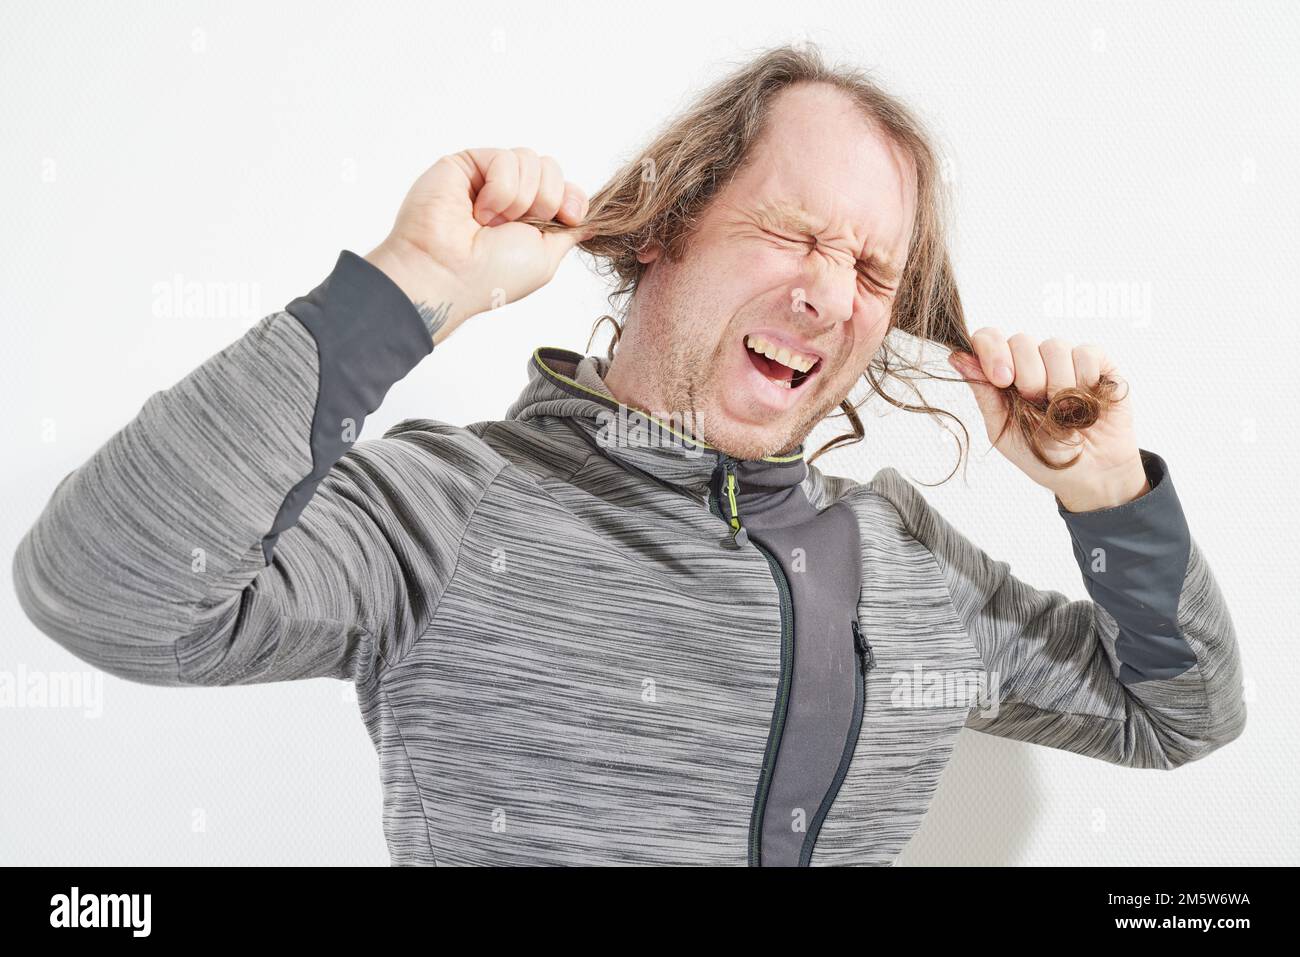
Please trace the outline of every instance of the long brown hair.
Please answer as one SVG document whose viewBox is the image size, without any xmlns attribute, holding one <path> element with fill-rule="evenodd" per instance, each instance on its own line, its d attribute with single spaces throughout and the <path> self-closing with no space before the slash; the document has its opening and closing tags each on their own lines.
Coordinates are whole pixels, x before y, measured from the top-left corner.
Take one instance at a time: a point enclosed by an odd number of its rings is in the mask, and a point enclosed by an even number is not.
<svg viewBox="0 0 1300 957">
<path fill-rule="evenodd" d="M 636 253 L 657 244 L 671 261 L 681 259 L 696 224 L 717 192 L 743 167 L 762 131 L 774 96 L 795 83 L 827 83 L 844 92 L 914 161 L 917 196 L 917 211 L 907 259 L 891 313 L 889 329 L 954 349 L 974 352 L 947 248 L 946 213 L 950 200 L 937 149 L 924 125 L 902 101 L 884 91 L 861 68 L 829 65 L 814 44 L 767 49 L 705 90 L 690 107 L 669 122 L 634 159 L 626 163 L 591 199 L 588 216 L 579 227 L 567 227 L 554 221 L 521 220 L 543 229 L 595 230 L 579 247 L 594 258 L 598 272 L 614 279 L 609 301 L 615 313 L 623 317 L 645 268 Z M 1089 427 L 1114 399 L 1115 381 L 1104 375 L 1093 387 L 1061 389 L 1046 403 L 1035 405 L 1010 385 L 999 390 L 1009 410 L 1005 428 L 1014 424 L 1039 461 L 1051 468 L 1066 468 L 1075 461 L 1051 462 L 1042 451 L 1046 443 L 1067 441 L 1075 430 Z M 959 463 L 970 442 L 968 430 L 954 414 L 927 404 L 914 382 L 917 377 L 946 381 L 960 381 L 932 373 L 895 351 L 887 335 L 863 375 L 871 390 L 856 405 L 846 398 L 839 406 L 851 429 L 827 442 L 809 458 L 809 463 L 832 449 L 861 440 L 866 434 L 857 409 L 874 394 L 900 409 L 950 419 L 961 428 Z M 602 323 L 614 326 L 608 354 L 612 359 L 623 324 L 610 314 L 596 320 L 588 347 Z M 884 386 L 892 378 L 905 383 L 919 401 L 907 402 L 891 396 Z"/>
</svg>

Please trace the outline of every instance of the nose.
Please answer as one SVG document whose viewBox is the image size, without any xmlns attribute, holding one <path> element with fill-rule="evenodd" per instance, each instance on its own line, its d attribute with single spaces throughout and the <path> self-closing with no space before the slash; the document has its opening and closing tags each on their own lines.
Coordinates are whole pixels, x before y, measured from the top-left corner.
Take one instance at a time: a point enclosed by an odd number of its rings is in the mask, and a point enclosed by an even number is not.
<svg viewBox="0 0 1300 957">
<path fill-rule="evenodd" d="M 847 264 L 834 257 L 810 254 L 791 294 L 791 309 L 808 321 L 814 321 L 818 331 L 826 331 L 852 318 L 857 293 L 858 277 L 856 263 Z"/>
</svg>

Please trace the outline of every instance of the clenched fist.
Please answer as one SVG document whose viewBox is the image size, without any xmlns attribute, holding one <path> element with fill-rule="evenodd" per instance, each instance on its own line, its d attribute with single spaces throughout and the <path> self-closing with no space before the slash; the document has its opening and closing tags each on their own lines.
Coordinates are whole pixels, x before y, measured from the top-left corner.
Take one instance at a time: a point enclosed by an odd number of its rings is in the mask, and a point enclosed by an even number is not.
<svg viewBox="0 0 1300 957">
<path fill-rule="evenodd" d="M 998 389 L 1013 387 L 1026 399 L 1041 406 L 1063 391 L 1097 386 L 1102 379 L 1118 380 L 1115 366 L 1099 347 L 1089 344 L 1075 346 L 1056 338 L 1040 342 L 1022 333 L 1007 338 L 997 328 L 984 327 L 971 335 L 974 352 L 954 351 L 947 358 L 970 385 L 985 421 L 989 438 L 1004 455 L 1038 484 L 1052 490 L 1069 511 L 1088 511 L 1123 504 L 1145 494 L 1150 488 L 1140 455 L 1127 388 L 1104 405 L 1096 421 L 1060 442 L 1043 439 L 1045 455 L 1057 468 L 1041 464 L 1017 430 L 1007 429 L 1007 411 Z"/>
<path fill-rule="evenodd" d="M 386 272 L 417 306 L 437 344 L 447 337 L 459 324 L 475 314 L 522 298 L 551 280 L 565 254 L 591 233 L 574 228 L 543 231 L 519 220 L 529 218 L 576 228 L 588 213 L 588 197 L 578 186 L 565 180 L 557 160 L 524 147 L 509 149 L 475 148 L 442 157 L 416 181 L 407 194 L 388 238 L 364 258 Z"/>
</svg>

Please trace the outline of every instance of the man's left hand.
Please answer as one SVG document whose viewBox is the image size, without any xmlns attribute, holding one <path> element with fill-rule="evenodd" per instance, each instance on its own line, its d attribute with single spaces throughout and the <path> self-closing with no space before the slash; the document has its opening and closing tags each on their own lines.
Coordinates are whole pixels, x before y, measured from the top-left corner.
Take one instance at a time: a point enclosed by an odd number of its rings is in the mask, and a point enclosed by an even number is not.
<svg viewBox="0 0 1300 957">
<path fill-rule="evenodd" d="M 1078 460 L 1069 468 L 1054 470 L 1040 463 L 1015 427 L 1008 428 L 994 446 L 1035 482 L 1053 492 L 1070 512 L 1089 511 L 1123 504 L 1144 495 L 1150 488 L 1136 440 L 1127 386 L 1121 385 L 1122 398 L 1114 401 L 1092 426 L 1072 434 L 1066 442 L 1045 442 L 1043 452 L 1051 462 L 1065 462 L 1078 454 Z M 1099 347 L 1089 344 L 1074 346 L 1056 337 L 1039 342 L 1022 332 L 1007 338 L 997 328 L 985 327 L 971 335 L 976 354 L 955 351 L 948 356 L 950 364 L 967 379 L 984 418 L 990 443 L 1001 432 L 1008 413 L 997 388 L 1013 385 L 1024 398 L 1042 405 L 1063 388 L 1093 386 L 1103 374 L 1118 378 L 1114 366 Z"/>
</svg>

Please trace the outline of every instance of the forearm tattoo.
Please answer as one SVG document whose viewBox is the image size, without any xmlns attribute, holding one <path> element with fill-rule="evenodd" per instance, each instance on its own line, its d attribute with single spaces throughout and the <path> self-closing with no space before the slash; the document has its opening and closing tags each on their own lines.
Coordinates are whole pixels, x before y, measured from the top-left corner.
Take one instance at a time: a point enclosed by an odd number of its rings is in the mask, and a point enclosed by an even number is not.
<svg viewBox="0 0 1300 957">
<path fill-rule="evenodd" d="M 421 317 L 431 338 L 432 338 L 445 323 L 450 311 L 451 306 L 450 302 L 444 302 L 436 306 L 432 306 L 422 301 L 416 304 L 417 311 Z"/>
</svg>

